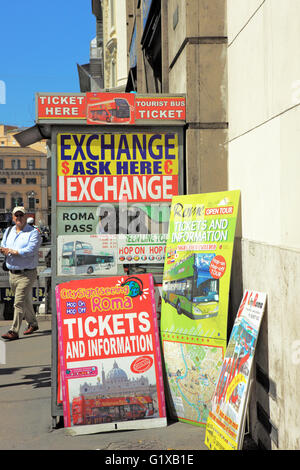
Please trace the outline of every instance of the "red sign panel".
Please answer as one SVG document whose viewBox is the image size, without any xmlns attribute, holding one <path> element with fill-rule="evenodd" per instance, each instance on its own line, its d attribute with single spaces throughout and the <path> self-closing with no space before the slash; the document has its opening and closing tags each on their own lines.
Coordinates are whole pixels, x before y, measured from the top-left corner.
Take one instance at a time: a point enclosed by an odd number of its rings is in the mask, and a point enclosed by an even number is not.
<svg viewBox="0 0 300 470">
<path fill-rule="evenodd" d="M 94 432 L 101 432 L 104 423 L 103 431 L 108 431 L 107 425 L 112 422 L 110 431 L 117 429 L 117 425 L 112 423 L 134 421 L 134 428 L 144 427 L 165 426 L 166 422 L 162 369 L 157 319 L 156 315 L 153 278 L 151 273 L 137 276 L 104 277 L 97 279 L 76 280 L 60 284 L 56 288 L 56 295 L 58 330 L 58 340 L 65 426 L 74 428 L 80 425 L 94 425 Z"/>
<path fill-rule="evenodd" d="M 183 120 L 184 122 L 186 116 L 185 105 L 185 97 L 166 97 L 157 95 L 159 96 L 153 97 L 136 97 L 135 106 L 135 116 L 137 120 Z"/>
<path fill-rule="evenodd" d="M 37 93 L 37 121 L 50 120 L 54 121 L 69 120 L 82 120 L 91 125 L 109 125 L 113 124 L 118 125 L 123 124 L 132 125 L 139 121 L 185 121 L 186 117 L 186 101 L 184 96 L 167 96 L 161 95 L 147 96 L 140 96 L 133 93 L 109 93 L 87 92 L 89 93 L 67 94 L 60 93 L 56 94 L 45 94 Z"/>
<path fill-rule="evenodd" d="M 86 117 L 86 99 L 85 95 L 81 94 L 75 95 L 63 94 L 59 94 L 55 95 L 38 95 L 37 97 L 38 119 L 67 120 L 84 120 Z"/>
<path fill-rule="evenodd" d="M 135 120 L 134 115 L 134 95 L 130 93 L 122 93 L 118 94 L 112 93 L 87 93 L 87 113 L 86 111 L 87 124 L 134 124 Z"/>
<path fill-rule="evenodd" d="M 57 183 L 58 191 L 57 202 L 108 202 L 108 203 L 125 201 L 128 202 L 171 202 L 173 195 L 178 194 L 178 175 L 151 175 L 135 176 L 131 175 L 121 176 L 109 176 L 58 176 Z"/>
</svg>

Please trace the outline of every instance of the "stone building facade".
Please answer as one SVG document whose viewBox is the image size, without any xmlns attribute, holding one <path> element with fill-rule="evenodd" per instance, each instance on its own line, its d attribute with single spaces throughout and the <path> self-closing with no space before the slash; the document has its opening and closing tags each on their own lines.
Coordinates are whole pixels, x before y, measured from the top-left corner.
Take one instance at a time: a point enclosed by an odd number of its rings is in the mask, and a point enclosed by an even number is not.
<svg viewBox="0 0 300 470">
<path fill-rule="evenodd" d="M 19 130 L 0 125 L 0 227 L 5 228 L 10 221 L 11 209 L 17 205 L 24 205 L 25 209 L 34 217 L 36 225 L 48 225 L 48 193 L 46 144 L 42 142 L 35 144 L 35 148 L 29 147 L 21 148 L 12 135 Z"/>
</svg>

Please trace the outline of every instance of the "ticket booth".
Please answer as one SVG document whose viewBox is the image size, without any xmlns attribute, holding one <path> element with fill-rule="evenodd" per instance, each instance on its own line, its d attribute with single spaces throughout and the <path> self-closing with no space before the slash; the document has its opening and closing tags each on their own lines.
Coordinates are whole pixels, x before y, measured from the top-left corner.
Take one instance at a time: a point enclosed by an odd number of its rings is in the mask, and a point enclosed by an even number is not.
<svg viewBox="0 0 300 470">
<path fill-rule="evenodd" d="M 165 244 L 167 236 L 170 206 L 173 195 L 184 193 L 184 175 L 185 171 L 184 152 L 185 95 L 150 95 L 102 93 L 55 94 L 50 93 L 36 93 L 37 126 L 46 125 L 50 136 L 52 197 L 51 220 L 52 249 L 51 254 L 52 336 L 52 417 L 54 427 L 58 417 L 63 415 L 60 393 L 59 364 L 57 350 L 57 329 L 55 299 L 55 285 L 69 280 L 116 275 L 131 275 L 152 272 L 155 284 L 158 316 L 160 308 L 160 290 L 163 272 Z"/>
</svg>

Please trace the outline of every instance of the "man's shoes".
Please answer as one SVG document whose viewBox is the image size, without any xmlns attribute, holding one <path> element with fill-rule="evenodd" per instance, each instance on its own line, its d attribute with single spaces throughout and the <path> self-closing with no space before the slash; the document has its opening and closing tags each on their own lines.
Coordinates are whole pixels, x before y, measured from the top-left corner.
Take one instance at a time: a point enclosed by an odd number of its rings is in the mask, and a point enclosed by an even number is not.
<svg viewBox="0 0 300 470">
<path fill-rule="evenodd" d="M 9 340 L 15 340 L 19 339 L 19 335 L 15 332 L 11 330 L 6 333 L 7 334 L 2 335 L 2 338 Z"/>
<path fill-rule="evenodd" d="M 30 324 L 27 329 L 22 333 L 25 335 L 29 335 L 33 333 L 39 329 L 40 328 L 36 325 L 34 326 L 30 326 Z"/>
</svg>

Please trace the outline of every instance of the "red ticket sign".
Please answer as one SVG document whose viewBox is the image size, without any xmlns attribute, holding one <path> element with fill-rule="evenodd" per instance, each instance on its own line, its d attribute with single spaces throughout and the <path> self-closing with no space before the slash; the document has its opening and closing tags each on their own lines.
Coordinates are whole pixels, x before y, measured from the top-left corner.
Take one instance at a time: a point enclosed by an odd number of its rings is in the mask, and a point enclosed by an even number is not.
<svg viewBox="0 0 300 470">
<path fill-rule="evenodd" d="M 65 426 L 92 425 L 98 426 L 90 432 L 98 432 L 118 429 L 117 422 L 122 422 L 122 429 L 126 428 L 123 422 L 134 421 L 130 428 L 166 426 L 166 416 L 160 348 L 155 302 L 153 278 L 150 273 L 138 276 L 125 276 L 78 280 L 59 284 L 56 288 L 56 297 L 59 353 Z M 111 422 L 111 428 L 106 427 Z"/>
<path fill-rule="evenodd" d="M 137 120 L 182 120 L 184 121 L 186 117 L 186 103 L 184 97 L 168 97 L 136 97 L 135 106 L 135 116 Z"/>
<path fill-rule="evenodd" d="M 68 94 L 46 95 L 38 94 L 37 96 L 38 120 L 48 119 L 55 120 L 59 119 L 68 120 L 85 120 L 86 116 L 86 98 L 84 94 Z"/>
<path fill-rule="evenodd" d="M 90 125 L 134 125 L 138 121 L 159 121 L 184 122 L 186 118 L 186 101 L 185 96 L 178 95 L 171 96 L 157 95 L 149 96 L 147 95 L 141 96 L 131 93 L 107 93 L 90 92 L 86 93 L 36 93 L 37 122 L 42 121 L 50 121 L 50 122 L 66 120 L 81 120 Z"/>
</svg>

